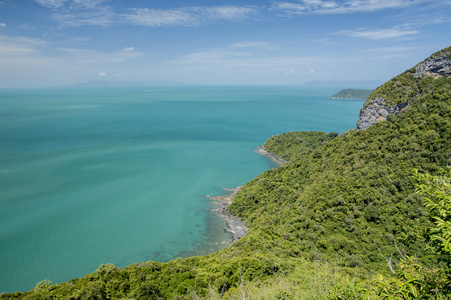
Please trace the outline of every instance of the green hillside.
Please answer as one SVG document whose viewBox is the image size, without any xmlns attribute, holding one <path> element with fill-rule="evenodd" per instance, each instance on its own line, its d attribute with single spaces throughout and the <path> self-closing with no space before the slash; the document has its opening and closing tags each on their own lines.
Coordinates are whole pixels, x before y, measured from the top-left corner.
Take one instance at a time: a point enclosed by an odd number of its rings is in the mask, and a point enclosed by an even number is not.
<svg viewBox="0 0 451 300">
<path fill-rule="evenodd" d="M 343 89 L 329 98 L 333 99 L 365 99 L 375 90 L 371 89 Z"/>
<path fill-rule="evenodd" d="M 264 147 L 287 160 L 282 166 L 265 172 L 243 186 L 230 207 L 231 212 L 245 220 L 250 230 L 246 235 L 227 249 L 205 256 L 174 260 L 167 263 L 149 262 L 132 265 L 123 269 L 108 265 L 102 266 L 94 273 L 56 285 L 41 281 L 31 292 L 3 294 L 1 298 L 42 299 L 355 299 L 381 298 L 406 292 L 399 297 L 447 299 L 450 295 L 451 285 L 449 268 L 451 251 L 446 246 L 451 238 L 451 227 L 446 227 L 451 212 L 451 208 L 446 208 L 451 191 L 444 189 L 438 198 L 446 200 L 443 208 L 429 204 L 425 206 L 422 193 L 418 191 L 418 184 L 433 181 L 420 174 L 445 175 L 436 185 L 450 183 L 448 170 L 451 160 L 451 78 L 426 76 L 414 77 L 411 70 L 393 79 L 372 93 L 400 103 L 409 102 L 409 107 L 396 116 L 391 115 L 365 130 L 352 130 L 342 134 L 314 132 L 294 132 L 272 137 Z M 430 190 L 423 188 L 421 192 L 434 195 L 433 186 Z M 437 223 L 438 217 L 443 218 L 444 223 Z"/>
</svg>

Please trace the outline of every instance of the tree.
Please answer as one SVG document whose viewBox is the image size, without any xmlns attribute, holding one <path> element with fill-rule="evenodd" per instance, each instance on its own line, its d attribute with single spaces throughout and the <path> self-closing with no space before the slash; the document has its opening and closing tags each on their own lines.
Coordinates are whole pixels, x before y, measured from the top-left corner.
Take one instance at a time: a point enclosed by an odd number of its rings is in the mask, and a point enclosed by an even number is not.
<svg viewBox="0 0 451 300">
<path fill-rule="evenodd" d="M 436 262 L 445 261 L 447 265 L 443 266 L 438 265 L 434 267 L 428 268 L 419 263 L 417 258 L 413 256 L 403 256 L 395 271 L 395 276 L 392 278 L 385 278 L 381 275 L 377 275 L 370 290 L 366 292 L 364 298 L 369 299 L 449 299 L 451 295 L 451 213 L 451 171 L 447 170 L 443 176 L 434 176 L 426 173 L 421 175 L 416 169 L 415 176 L 419 182 L 417 192 L 424 196 L 424 203 L 429 212 L 430 218 L 434 220 L 435 227 L 429 230 L 428 235 L 429 243 L 425 246 L 434 253 Z"/>
</svg>

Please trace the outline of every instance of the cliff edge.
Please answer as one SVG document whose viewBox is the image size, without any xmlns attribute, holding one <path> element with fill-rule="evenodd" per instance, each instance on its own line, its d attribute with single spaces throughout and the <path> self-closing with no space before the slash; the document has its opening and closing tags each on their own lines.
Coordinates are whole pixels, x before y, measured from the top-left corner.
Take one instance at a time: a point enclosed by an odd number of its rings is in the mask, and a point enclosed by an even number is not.
<svg viewBox="0 0 451 300">
<path fill-rule="evenodd" d="M 410 99 L 415 95 L 421 94 L 420 82 L 426 78 L 434 78 L 447 77 L 451 76 L 451 46 L 444 49 L 433 54 L 422 62 L 412 68 L 392 79 L 374 91 L 368 98 L 364 104 L 360 112 L 359 119 L 356 124 L 357 130 L 364 130 L 376 123 L 386 119 L 389 114 L 396 115 L 408 108 Z M 392 93 L 388 98 L 386 90 L 397 91 L 394 95 Z M 414 83 L 408 89 L 404 88 L 406 82 Z"/>
</svg>

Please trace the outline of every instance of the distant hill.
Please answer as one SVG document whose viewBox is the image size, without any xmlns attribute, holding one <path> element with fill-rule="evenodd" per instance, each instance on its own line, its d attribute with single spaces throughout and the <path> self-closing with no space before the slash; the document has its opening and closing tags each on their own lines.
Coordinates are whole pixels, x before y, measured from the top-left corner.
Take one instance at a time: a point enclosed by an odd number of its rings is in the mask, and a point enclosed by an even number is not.
<svg viewBox="0 0 451 300">
<path fill-rule="evenodd" d="M 61 86 L 60 87 L 89 87 L 101 87 L 105 88 L 112 87 L 137 87 L 160 86 L 175 86 L 186 85 L 185 83 L 176 81 L 135 81 L 131 82 L 113 81 L 93 81 L 89 82 L 79 83 L 69 85 Z"/>
<path fill-rule="evenodd" d="M 334 99 L 367 99 L 370 94 L 375 90 L 373 89 L 343 89 L 329 98 Z"/>
</svg>

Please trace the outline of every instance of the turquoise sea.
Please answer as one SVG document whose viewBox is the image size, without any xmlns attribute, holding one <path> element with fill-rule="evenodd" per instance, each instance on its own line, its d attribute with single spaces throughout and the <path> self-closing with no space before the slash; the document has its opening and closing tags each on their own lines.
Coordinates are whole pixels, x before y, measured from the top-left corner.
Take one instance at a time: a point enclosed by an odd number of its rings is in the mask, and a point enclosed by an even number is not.
<svg viewBox="0 0 451 300">
<path fill-rule="evenodd" d="M 101 264 L 111 263 L 119 267 L 148 260 L 167 261 L 174 258 L 205 254 L 223 248 L 230 239 L 224 231 L 224 222 L 210 210 L 213 206 L 204 195 L 222 195 L 224 189 L 242 185 L 264 171 L 276 166 L 269 160 L 253 151 L 272 135 L 292 131 L 313 130 L 342 132 L 354 128 L 363 100 L 328 100 L 340 88 L 298 87 L 204 87 L 184 86 L 104 89 L 50 89 L 0 90 L 0 292 L 28 291 L 45 278 L 58 283 L 95 271 Z"/>
</svg>

